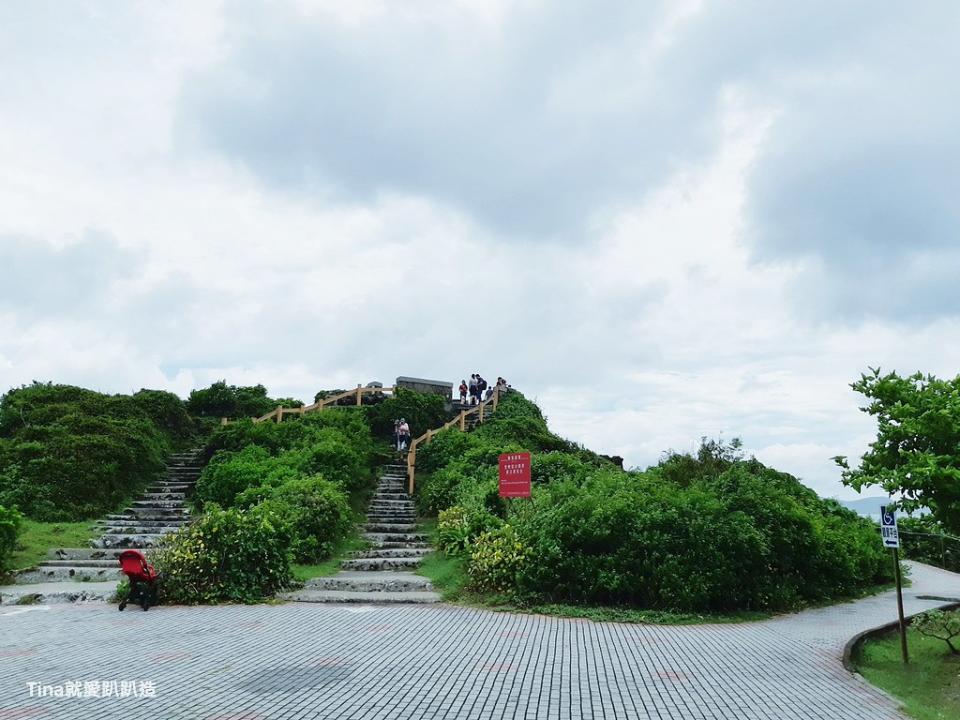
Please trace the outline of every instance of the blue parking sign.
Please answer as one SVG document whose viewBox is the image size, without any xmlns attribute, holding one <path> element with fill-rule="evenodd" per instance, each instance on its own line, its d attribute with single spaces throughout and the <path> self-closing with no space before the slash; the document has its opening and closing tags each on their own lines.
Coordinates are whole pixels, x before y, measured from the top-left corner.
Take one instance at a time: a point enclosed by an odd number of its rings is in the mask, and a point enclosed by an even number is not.
<svg viewBox="0 0 960 720">
<path fill-rule="evenodd" d="M 891 548 L 900 548 L 899 535 L 895 509 L 891 506 L 881 506 L 880 510 L 881 518 L 881 536 L 884 547 Z"/>
</svg>

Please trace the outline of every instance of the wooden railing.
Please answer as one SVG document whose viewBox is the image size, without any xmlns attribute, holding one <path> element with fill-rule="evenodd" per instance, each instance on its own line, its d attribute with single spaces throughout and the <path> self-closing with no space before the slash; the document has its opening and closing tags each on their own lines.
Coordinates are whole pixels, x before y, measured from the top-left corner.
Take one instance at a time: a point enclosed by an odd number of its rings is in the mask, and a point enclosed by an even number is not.
<svg viewBox="0 0 960 720">
<path fill-rule="evenodd" d="M 408 449 L 407 460 L 408 492 L 412 496 L 415 486 L 415 477 L 417 446 L 422 443 L 429 444 L 435 434 L 457 425 L 462 432 L 466 430 L 466 419 L 477 413 L 479 423 L 484 423 L 485 415 L 496 410 L 499 402 L 501 389 L 498 384 L 490 398 L 481 401 L 478 405 L 467 410 L 461 410 L 458 416 L 438 428 L 428 430 L 422 435 L 412 440 Z"/>
<path fill-rule="evenodd" d="M 280 423 L 285 415 L 290 416 L 300 416 L 312 412 L 322 412 L 326 407 L 337 406 L 341 407 L 362 406 L 363 395 L 380 393 L 387 394 L 394 394 L 395 387 L 363 387 L 359 386 L 355 389 L 347 391 L 319 400 L 311 405 L 294 408 L 285 408 L 281 406 L 262 416 L 252 419 L 253 423 L 258 423 L 271 420 Z M 355 398 L 353 405 L 337 405 L 340 401 L 349 398 Z M 232 421 L 223 417 L 220 424 L 225 425 Z"/>
</svg>

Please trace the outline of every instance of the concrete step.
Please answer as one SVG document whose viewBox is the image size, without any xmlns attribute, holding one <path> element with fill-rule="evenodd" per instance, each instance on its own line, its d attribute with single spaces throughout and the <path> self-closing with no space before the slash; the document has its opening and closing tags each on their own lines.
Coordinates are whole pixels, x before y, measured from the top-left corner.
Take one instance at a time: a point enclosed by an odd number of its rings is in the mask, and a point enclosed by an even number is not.
<svg viewBox="0 0 960 720">
<path fill-rule="evenodd" d="M 423 557 L 431 552 L 431 548 L 426 547 L 420 548 L 394 548 L 372 549 L 356 552 L 351 554 L 352 558 L 360 559 L 367 558 L 394 558 Z"/>
<path fill-rule="evenodd" d="M 380 525 L 415 524 L 416 517 L 412 513 L 408 514 L 383 513 L 369 513 L 366 520 L 370 524 Z"/>
<path fill-rule="evenodd" d="M 167 535 L 157 533 L 142 533 L 137 535 L 115 534 L 107 534 L 93 541 L 92 546 L 96 548 L 130 548 L 143 549 L 155 547 L 159 540 Z"/>
<path fill-rule="evenodd" d="M 66 566 L 38 567 L 20 571 L 15 574 L 15 579 L 17 584 L 39 583 L 73 581 L 100 581 L 119 580 L 122 576 L 118 565 L 109 568 L 99 567 Z"/>
<path fill-rule="evenodd" d="M 14 605 L 27 601 L 31 604 L 44 604 L 95 602 L 104 602 L 108 600 L 115 594 L 117 585 L 116 580 L 95 582 L 60 582 L 25 584 L 0 588 L 0 604 L 5 606 Z"/>
<path fill-rule="evenodd" d="M 148 514 L 131 514 L 129 515 L 109 515 L 103 520 L 98 522 L 102 525 L 121 524 L 165 525 L 188 524 L 191 518 L 185 515 L 181 516 L 163 515 L 152 519 Z"/>
<path fill-rule="evenodd" d="M 362 528 L 369 533 L 413 533 L 416 529 L 416 523 L 399 523 L 395 524 L 373 523 L 365 523 Z"/>
<path fill-rule="evenodd" d="M 116 563 L 119 555 L 122 550 L 110 550 L 91 548 L 54 548 L 47 551 L 47 557 L 51 560 L 67 561 L 72 560 L 82 561 L 91 560 L 99 560 L 108 561 Z"/>
<path fill-rule="evenodd" d="M 47 560 L 41 563 L 39 567 L 65 567 L 88 568 L 100 568 L 115 569 L 119 568 L 119 562 L 118 558 L 111 558 L 109 559 L 93 559 L 85 560 L 81 559 L 59 560 Z"/>
<path fill-rule="evenodd" d="M 404 558 L 360 558 L 341 561 L 341 569 L 349 571 L 392 571 L 413 569 L 419 566 L 423 559 L 419 557 L 408 557 Z"/>
<path fill-rule="evenodd" d="M 433 591 L 433 587 L 427 578 L 408 572 L 344 571 L 332 576 L 312 579 L 305 584 L 304 589 L 319 590 L 381 592 Z"/>
<path fill-rule="evenodd" d="M 393 603 L 404 604 L 429 604 L 441 602 L 441 597 L 438 593 L 429 591 L 383 591 L 373 592 L 307 589 L 282 594 L 280 598 L 292 601 L 314 603 L 340 603 L 363 604 Z"/>
<path fill-rule="evenodd" d="M 383 547 L 383 543 L 424 543 L 428 541 L 428 537 L 424 534 L 410 533 L 391 533 L 369 532 L 363 534 L 363 537 L 371 543 L 375 547 Z"/>
<path fill-rule="evenodd" d="M 159 500 L 145 499 L 143 500 L 137 500 L 132 502 L 132 507 L 141 508 L 170 509 L 182 509 L 186 507 L 186 505 L 183 500 L 179 499 L 169 500 Z"/>
<path fill-rule="evenodd" d="M 429 551 L 433 551 L 428 542 L 401 542 L 385 541 L 376 545 L 373 550 L 369 550 L 366 552 L 372 552 L 378 550 L 398 549 L 407 550 L 414 550 L 423 549 Z"/>
<path fill-rule="evenodd" d="M 127 518 L 154 519 L 179 518 L 190 519 L 190 513 L 188 509 L 184 508 L 158 508 L 134 506 L 126 509 L 120 514 Z"/>
<path fill-rule="evenodd" d="M 119 527 L 106 527 L 104 533 L 106 535 L 133 535 L 156 534 L 168 534 L 178 531 L 183 526 L 151 526 L 147 527 L 141 526 L 123 526 Z"/>
<path fill-rule="evenodd" d="M 148 520 L 132 517 L 123 517 L 110 520 L 105 520 L 98 523 L 99 527 L 181 527 L 190 523 L 186 519 L 167 518 L 156 520 Z"/>
<path fill-rule="evenodd" d="M 154 493 L 181 493 L 185 496 L 193 491 L 194 487 L 193 485 L 178 483 L 166 485 L 157 483 L 150 486 L 146 489 L 145 494 Z"/>
<path fill-rule="evenodd" d="M 179 492 L 173 491 L 169 492 L 159 491 L 150 491 L 144 493 L 140 496 L 141 500 L 152 501 L 174 501 L 185 506 L 186 496 L 185 492 Z"/>
</svg>

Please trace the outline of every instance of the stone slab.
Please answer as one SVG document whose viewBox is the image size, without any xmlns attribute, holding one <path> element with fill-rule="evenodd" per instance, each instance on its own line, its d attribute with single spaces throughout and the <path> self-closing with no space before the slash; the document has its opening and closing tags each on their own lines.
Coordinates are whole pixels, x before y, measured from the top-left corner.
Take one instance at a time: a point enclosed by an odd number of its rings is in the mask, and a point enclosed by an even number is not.
<svg viewBox="0 0 960 720">
<path fill-rule="evenodd" d="M 37 596 L 35 604 L 65 603 L 106 602 L 116 591 L 117 581 L 108 582 L 75 582 L 71 583 L 55 582 L 0 586 L 0 606 L 17 605 L 19 599 L 29 596 Z"/>
<path fill-rule="evenodd" d="M 392 592 L 364 592 L 306 589 L 282 594 L 279 598 L 299 602 L 318 603 L 401 604 L 422 604 L 437 603 L 441 601 L 440 595 L 434 592 L 422 591 Z"/>
</svg>

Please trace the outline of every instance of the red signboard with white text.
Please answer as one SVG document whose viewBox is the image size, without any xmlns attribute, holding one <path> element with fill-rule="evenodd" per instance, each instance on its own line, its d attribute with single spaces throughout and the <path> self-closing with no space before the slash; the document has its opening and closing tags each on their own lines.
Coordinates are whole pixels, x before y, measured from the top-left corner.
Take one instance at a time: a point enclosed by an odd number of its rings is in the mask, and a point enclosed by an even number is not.
<svg viewBox="0 0 960 720">
<path fill-rule="evenodd" d="M 531 491 L 531 455 L 527 452 L 522 453 L 508 453 L 499 455 L 499 496 L 504 497 L 530 497 Z"/>
</svg>

